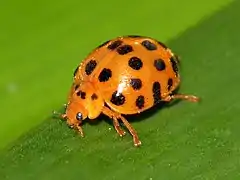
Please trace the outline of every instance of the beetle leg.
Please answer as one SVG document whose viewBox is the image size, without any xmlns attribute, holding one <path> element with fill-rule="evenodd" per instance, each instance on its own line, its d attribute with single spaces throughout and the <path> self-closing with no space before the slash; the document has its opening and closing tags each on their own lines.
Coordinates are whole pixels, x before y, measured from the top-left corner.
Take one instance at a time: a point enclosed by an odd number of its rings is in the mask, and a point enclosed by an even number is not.
<svg viewBox="0 0 240 180">
<path fill-rule="evenodd" d="M 178 94 L 175 94 L 171 95 L 165 98 L 164 101 L 170 101 L 174 99 L 179 99 L 186 100 L 192 102 L 197 102 L 201 99 L 199 97 L 192 95 Z"/>
<path fill-rule="evenodd" d="M 109 109 L 104 107 L 103 110 L 103 114 L 107 115 L 108 116 L 113 120 L 113 124 L 115 129 L 119 135 L 120 137 L 124 136 L 126 132 L 122 130 L 122 128 L 120 126 L 117 116 L 114 116 L 114 112 Z"/>
<path fill-rule="evenodd" d="M 119 135 L 121 137 L 125 135 L 126 133 L 123 129 L 122 131 L 122 127 L 121 129 L 118 119 L 116 117 L 112 117 L 113 121 L 113 124 L 115 129 Z"/>
<path fill-rule="evenodd" d="M 77 124 L 76 126 L 76 130 L 80 133 L 81 137 L 84 137 L 84 133 L 82 128 L 81 125 L 82 124 Z"/>
<path fill-rule="evenodd" d="M 122 136 L 119 134 L 119 130 L 122 131 L 122 129 L 120 129 L 120 126 L 118 122 L 118 119 L 122 119 L 121 120 L 127 128 L 133 137 L 133 141 L 135 146 L 140 146 L 141 144 L 141 142 L 138 137 L 137 133 L 128 121 L 121 115 L 113 111 L 106 107 L 104 107 L 102 111 L 104 115 L 105 114 L 106 115 L 112 119 L 113 119 L 114 126 L 119 135 Z"/>
</svg>

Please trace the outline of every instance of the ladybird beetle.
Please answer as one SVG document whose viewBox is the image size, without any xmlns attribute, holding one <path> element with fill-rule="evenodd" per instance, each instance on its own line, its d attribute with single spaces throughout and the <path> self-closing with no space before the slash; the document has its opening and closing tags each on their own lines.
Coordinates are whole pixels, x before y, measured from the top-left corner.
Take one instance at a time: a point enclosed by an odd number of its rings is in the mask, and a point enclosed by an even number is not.
<svg viewBox="0 0 240 180">
<path fill-rule="evenodd" d="M 127 115 L 140 113 L 156 105 L 161 101 L 169 102 L 175 99 L 181 99 L 195 102 L 200 101 L 198 97 L 191 95 L 178 94 L 174 93 L 180 84 L 179 65 L 179 59 L 166 45 L 150 37 L 136 36 L 121 36 L 106 42 L 99 46 L 82 61 L 75 71 L 73 82 L 68 99 L 65 112 L 61 117 L 66 120 L 68 125 L 80 132 L 81 136 L 85 136 L 81 126 L 84 119 L 95 119 L 102 113 L 112 119 L 115 130 L 121 136 L 125 135 L 125 131 L 120 126 L 119 121 L 122 121 L 133 137 L 133 142 L 135 146 L 139 146 L 141 142 L 135 130 L 127 120 L 122 115 Z"/>
</svg>

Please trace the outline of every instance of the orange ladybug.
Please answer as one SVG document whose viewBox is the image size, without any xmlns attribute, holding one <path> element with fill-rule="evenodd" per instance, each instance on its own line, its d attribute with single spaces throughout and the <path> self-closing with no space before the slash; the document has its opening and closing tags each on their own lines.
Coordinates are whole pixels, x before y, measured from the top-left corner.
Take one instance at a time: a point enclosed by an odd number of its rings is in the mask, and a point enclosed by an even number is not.
<svg viewBox="0 0 240 180">
<path fill-rule="evenodd" d="M 140 36 L 122 36 L 105 42 L 88 55 L 84 61 L 78 66 L 74 73 L 74 81 L 69 95 L 68 102 L 66 106 L 66 110 L 62 117 L 67 120 L 67 124 L 79 131 L 82 137 L 84 134 L 81 125 L 83 120 L 87 119 L 95 119 L 102 113 L 106 115 L 113 120 L 114 127 L 120 136 L 126 135 L 124 131 L 120 126 L 119 121 L 122 121 L 133 137 L 134 146 L 139 146 L 141 142 L 135 130 L 127 120 L 122 115 L 127 115 L 140 113 L 152 107 L 162 101 L 170 102 L 175 99 L 182 99 L 194 102 L 198 102 L 199 98 L 193 95 L 175 94 L 174 92 L 178 87 L 180 83 L 179 66 L 179 59 L 166 45 L 152 38 Z"/>
</svg>

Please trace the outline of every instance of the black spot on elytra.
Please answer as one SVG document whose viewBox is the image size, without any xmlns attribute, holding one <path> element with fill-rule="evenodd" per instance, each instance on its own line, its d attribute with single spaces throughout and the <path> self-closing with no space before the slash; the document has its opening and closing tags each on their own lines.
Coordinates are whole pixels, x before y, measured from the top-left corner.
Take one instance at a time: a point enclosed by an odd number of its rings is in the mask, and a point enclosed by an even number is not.
<svg viewBox="0 0 240 180">
<path fill-rule="evenodd" d="M 160 71 L 164 70 L 166 66 L 163 60 L 162 59 L 158 59 L 154 61 L 154 65 L 157 70 Z"/>
<path fill-rule="evenodd" d="M 93 72 L 97 65 L 97 62 L 94 60 L 90 60 L 86 65 L 85 70 L 85 72 L 88 76 L 89 75 Z"/>
<path fill-rule="evenodd" d="M 111 103 L 113 103 L 115 105 L 119 106 L 124 104 L 125 100 L 125 96 L 121 93 L 119 93 L 116 91 L 112 94 L 111 101 L 110 99 Z"/>
<path fill-rule="evenodd" d="M 107 41 L 98 46 L 97 48 L 100 48 L 104 46 L 110 42 L 110 40 Z"/>
<path fill-rule="evenodd" d="M 136 99 L 136 106 L 140 109 L 142 109 L 144 106 L 145 101 L 144 96 L 141 95 L 137 97 L 139 98 Z"/>
<path fill-rule="evenodd" d="M 135 35 L 129 35 L 126 37 L 135 38 L 139 38 L 143 36 Z"/>
<path fill-rule="evenodd" d="M 78 83 L 74 88 L 76 91 L 78 89 L 80 85 Z"/>
<path fill-rule="evenodd" d="M 165 44 L 159 41 L 157 41 L 159 45 L 166 49 L 168 48 Z"/>
<path fill-rule="evenodd" d="M 76 93 L 78 97 L 79 96 L 81 99 L 85 99 L 86 97 L 86 93 L 82 91 L 79 91 Z"/>
<path fill-rule="evenodd" d="M 153 96 L 154 100 L 154 104 L 156 104 L 160 102 L 161 98 L 161 86 L 159 82 L 154 82 L 152 88 Z"/>
<path fill-rule="evenodd" d="M 113 50 L 114 50 L 119 47 L 122 43 L 122 41 L 120 40 L 115 40 L 117 41 L 113 41 L 109 46 L 108 44 L 108 49 Z"/>
<path fill-rule="evenodd" d="M 141 44 L 148 50 L 153 51 L 151 50 L 156 50 L 157 48 L 157 46 L 153 43 L 148 40 L 144 40 L 144 42 L 143 40 Z"/>
<path fill-rule="evenodd" d="M 75 69 L 74 73 L 74 77 L 75 77 L 77 72 L 79 68 L 79 66 Z"/>
<path fill-rule="evenodd" d="M 99 79 L 100 82 L 105 82 L 109 80 L 112 76 L 112 71 L 110 69 L 104 68 L 99 75 L 98 79 Z"/>
<path fill-rule="evenodd" d="M 92 100 L 96 100 L 98 97 L 94 92 L 91 97 Z"/>
<path fill-rule="evenodd" d="M 141 69 L 143 65 L 142 60 L 140 58 L 136 57 L 131 57 L 128 62 L 128 64 L 132 69 L 137 70 Z"/>
<path fill-rule="evenodd" d="M 133 51 L 133 49 L 131 45 L 123 45 L 117 48 L 117 50 L 118 54 L 123 55 L 127 54 Z"/>
<path fill-rule="evenodd" d="M 169 78 L 168 81 L 168 92 L 172 87 L 173 83 L 173 79 L 171 78 Z"/>
<path fill-rule="evenodd" d="M 173 56 L 172 58 L 171 56 L 170 60 L 172 67 L 173 71 L 174 71 L 176 76 L 178 76 L 178 65 Z"/>
<path fill-rule="evenodd" d="M 134 79 L 130 79 L 130 84 L 134 90 L 138 90 L 141 89 L 142 85 L 142 83 L 141 79 L 137 78 L 132 78 Z"/>
</svg>

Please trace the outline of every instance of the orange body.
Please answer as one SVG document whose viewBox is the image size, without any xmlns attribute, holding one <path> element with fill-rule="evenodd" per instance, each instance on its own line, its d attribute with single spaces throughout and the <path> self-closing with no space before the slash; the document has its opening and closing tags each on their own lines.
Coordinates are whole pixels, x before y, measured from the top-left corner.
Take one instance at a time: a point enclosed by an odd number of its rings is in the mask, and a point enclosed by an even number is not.
<svg viewBox="0 0 240 180">
<path fill-rule="evenodd" d="M 179 69 L 178 65 L 179 61 L 177 57 L 173 54 L 171 50 L 162 43 L 151 38 L 138 36 L 128 36 L 117 38 L 106 42 L 97 48 L 91 53 L 87 57 L 77 68 L 74 73 L 74 81 L 71 89 L 65 114 L 62 116 L 67 120 L 68 124 L 76 128 L 83 135 L 81 124 L 82 120 L 87 118 L 91 119 L 95 119 L 102 113 L 110 117 L 113 121 L 114 127 L 121 137 L 125 133 L 121 128 L 118 121 L 121 120 L 133 136 L 135 147 L 141 144 L 136 132 L 128 122 L 122 115 L 127 114 L 135 114 L 146 110 L 152 107 L 162 101 L 170 101 L 177 98 L 197 102 L 198 98 L 191 95 L 182 95 L 173 93 L 179 85 L 180 81 Z"/>
</svg>

